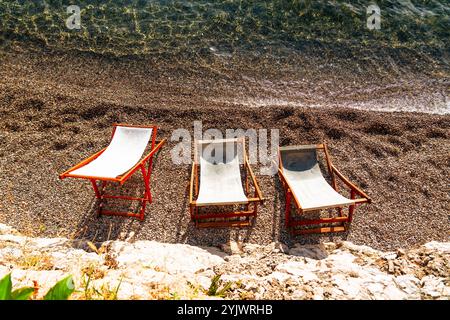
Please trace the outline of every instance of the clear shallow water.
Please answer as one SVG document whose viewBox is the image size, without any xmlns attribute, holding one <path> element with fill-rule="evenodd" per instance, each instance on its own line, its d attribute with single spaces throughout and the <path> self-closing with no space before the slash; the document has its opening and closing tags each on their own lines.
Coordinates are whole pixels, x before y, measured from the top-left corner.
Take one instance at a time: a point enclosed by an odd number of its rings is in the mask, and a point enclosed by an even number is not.
<svg viewBox="0 0 450 320">
<path fill-rule="evenodd" d="M 79 50 L 118 55 L 141 55 L 145 54 L 168 55 L 183 53 L 203 54 L 208 53 L 224 53 L 249 49 L 259 52 L 278 50 L 278 52 L 299 49 L 310 42 L 326 44 L 338 43 L 353 46 L 376 45 L 393 47 L 430 48 L 448 51 L 450 40 L 450 4 L 449 0 L 395 1 L 390 0 L 376 1 L 381 9 L 381 30 L 369 30 L 366 26 L 367 17 L 366 8 L 369 2 L 360 0 L 350 1 L 261 0 L 255 1 L 219 0 L 215 1 L 131 0 L 92 1 L 84 0 L 70 1 L 81 8 L 81 30 L 68 30 L 65 26 L 67 1 L 57 0 L 36 1 L 0 0 L 0 40 L 3 45 L 16 41 L 31 41 L 41 43 L 48 47 L 66 50 Z"/>
</svg>

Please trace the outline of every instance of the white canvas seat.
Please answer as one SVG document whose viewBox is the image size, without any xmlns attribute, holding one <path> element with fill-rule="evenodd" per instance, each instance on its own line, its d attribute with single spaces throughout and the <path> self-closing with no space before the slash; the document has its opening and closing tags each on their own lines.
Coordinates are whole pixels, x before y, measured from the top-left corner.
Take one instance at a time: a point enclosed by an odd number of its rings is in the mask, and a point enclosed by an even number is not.
<svg viewBox="0 0 450 320">
<path fill-rule="evenodd" d="M 248 201 L 243 189 L 240 171 L 239 160 L 237 156 L 227 163 L 222 162 L 214 163 L 200 155 L 200 181 L 199 194 L 197 200 L 197 205 L 219 204 L 236 203 L 247 203 Z"/>
<path fill-rule="evenodd" d="M 279 175 L 285 194 L 285 224 L 292 234 L 302 234 L 336 232 L 346 231 L 346 224 L 351 222 L 357 204 L 370 203 L 371 199 L 359 188 L 352 183 L 332 164 L 326 144 L 279 147 Z M 317 150 L 323 150 L 331 181 L 331 186 L 325 179 L 321 171 L 317 155 Z M 350 199 L 338 193 L 337 177 L 350 191 Z M 322 209 L 337 209 L 338 216 L 323 217 L 323 211 L 316 215 L 311 211 L 318 211 Z M 297 209 L 296 215 L 291 215 L 291 202 Z M 348 215 L 344 215 L 343 207 L 348 205 Z M 328 210 L 330 216 L 334 210 Z M 311 218 L 306 217 L 312 214 Z"/>
<path fill-rule="evenodd" d="M 257 214 L 257 206 L 264 200 L 254 175 L 250 167 L 245 150 L 245 138 L 217 140 L 196 140 L 194 160 L 192 165 L 189 198 L 191 218 L 198 227 L 239 227 L 250 226 Z M 245 174 L 241 176 L 241 169 Z"/>
<path fill-rule="evenodd" d="M 284 175 L 290 187 L 300 203 L 302 210 L 309 210 L 320 209 L 348 205 L 354 203 L 354 201 L 343 196 L 333 189 L 323 176 L 317 158 L 316 149 L 307 149 L 287 147 L 288 148 L 280 148 L 281 158 L 281 163 Z"/>
<path fill-rule="evenodd" d="M 71 176 L 82 176 L 108 178 L 115 178 L 123 174 L 132 168 L 141 159 L 152 134 L 152 128 L 125 127 L 121 126 L 117 126 L 112 140 L 104 152 L 100 154 L 100 156 L 84 166 L 71 172 Z"/>
</svg>

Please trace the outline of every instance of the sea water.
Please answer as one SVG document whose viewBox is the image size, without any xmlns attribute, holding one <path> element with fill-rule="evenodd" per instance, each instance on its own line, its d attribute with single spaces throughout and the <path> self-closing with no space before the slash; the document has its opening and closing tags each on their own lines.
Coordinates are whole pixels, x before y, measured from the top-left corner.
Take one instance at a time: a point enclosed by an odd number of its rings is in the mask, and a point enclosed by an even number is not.
<svg viewBox="0 0 450 320">
<path fill-rule="evenodd" d="M 375 44 L 379 46 L 437 49 L 448 52 L 450 40 L 450 2 L 446 0 L 380 0 L 376 1 L 286 0 L 219 0 L 213 1 L 197 0 L 193 1 L 153 0 L 109 0 L 105 1 L 79 0 L 68 1 L 56 0 L 27 1 L 19 0 L 0 0 L 0 43 L 4 46 L 14 41 L 30 41 L 61 50 L 79 50 L 117 55 L 171 55 L 181 53 L 208 54 L 227 54 L 239 50 L 282 52 L 286 50 L 299 50 L 309 42 L 324 44 L 335 43 L 358 47 Z M 78 6 L 80 10 L 80 28 L 69 29 L 65 23 L 70 16 L 66 9 L 69 4 Z M 375 3 L 380 9 L 380 24 L 378 29 L 368 29 L 367 20 L 370 15 L 367 7 Z"/>
</svg>

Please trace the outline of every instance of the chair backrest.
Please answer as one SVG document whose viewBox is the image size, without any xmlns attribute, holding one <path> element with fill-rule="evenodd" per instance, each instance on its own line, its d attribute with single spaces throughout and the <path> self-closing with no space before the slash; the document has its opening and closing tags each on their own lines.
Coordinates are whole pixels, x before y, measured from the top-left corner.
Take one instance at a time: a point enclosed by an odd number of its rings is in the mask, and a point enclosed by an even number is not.
<svg viewBox="0 0 450 320">
<path fill-rule="evenodd" d="M 122 125 L 115 125 L 115 127 L 111 141 L 107 148 L 102 155 L 106 156 L 115 157 L 119 162 L 136 163 L 140 160 L 151 138 L 156 131 L 154 127 L 137 127 Z"/>
<path fill-rule="evenodd" d="M 244 138 L 237 139 L 213 140 L 197 140 L 195 143 L 195 161 L 200 167 L 200 186 L 197 203 L 230 203 L 247 201 L 243 188 L 241 176 L 240 163 L 240 159 L 245 159 L 244 147 Z"/>
<path fill-rule="evenodd" d="M 316 145 L 305 145 L 299 146 L 280 147 L 280 160 L 283 171 L 286 177 L 305 180 L 319 177 L 323 177 L 321 171 L 318 160 L 317 153 L 317 149 Z"/>
<path fill-rule="evenodd" d="M 196 140 L 195 145 L 195 150 L 194 159 L 195 163 L 202 165 L 202 163 L 214 165 L 219 164 L 231 164 L 237 162 L 239 166 L 239 164 L 244 162 L 246 154 L 245 153 L 245 142 L 244 138 L 238 138 L 234 139 L 227 139 L 205 140 Z"/>
<path fill-rule="evenodd" d="M 106 149 L 95 159 L 91 162 L 84 166 L 71 172 L 72 175 L 85 176 L 92 176 L 110 178 L 115 178 L 125 173 L 140 161 L 150 139 L 152 139 L 152 147 L 154 143 L 156 135 L 156 127 L 138 127 L 123 125 L 114 125 L 113 135 L 110 143 Z"/>
</svg>

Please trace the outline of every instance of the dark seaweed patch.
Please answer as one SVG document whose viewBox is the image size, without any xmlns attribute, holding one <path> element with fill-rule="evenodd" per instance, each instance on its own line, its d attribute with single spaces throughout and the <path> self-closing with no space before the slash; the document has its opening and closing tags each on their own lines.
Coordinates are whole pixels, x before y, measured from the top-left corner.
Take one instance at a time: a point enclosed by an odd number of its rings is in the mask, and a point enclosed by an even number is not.
<svg viewBox="0 0 450 320">
<path fill-rule="evenodd" d="M 85 110 L 82 110 L 79 114 L 83 119 L 88 120 L 104 116 L 109 110 L 111 108 L 105 105 L 97 105 L 97 106 L 89 108 Z"/>
<path fill-rule="evenodd" d="M 363 132 L 373 135 L 401 135 L 401 130 L 398 130 L 400 129 L 395 127 L 391 124 L 382 122 L 374 122 L 363 128 Z"/>
<path fill-rule="evenodd" d="M 340 139 L 348 135 L 346 133 L 344 130 L 337 128 L 328 128 L 326 131 L 327 136 L 333 139 Z"/>
</svg>

